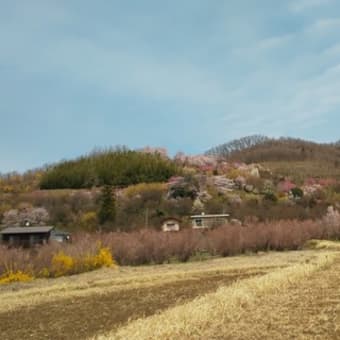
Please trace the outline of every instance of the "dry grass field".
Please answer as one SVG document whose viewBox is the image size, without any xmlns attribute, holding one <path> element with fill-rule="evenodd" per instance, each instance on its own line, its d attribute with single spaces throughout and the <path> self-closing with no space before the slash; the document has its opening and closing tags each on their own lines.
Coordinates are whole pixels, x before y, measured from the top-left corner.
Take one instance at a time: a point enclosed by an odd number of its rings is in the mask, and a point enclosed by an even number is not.
<svg viewBox="0 0 340 340">
<path fill-rule="evenodd" d="M 330 242 L 319 243 L 311 242 L 309 250 L 286 252 L 263 253 L 181 264 L 135 267 L 121 267 L 117 269 L 101 269 L 93 272 L 55 279 L 42 279 L 27 283 L 17 283 L 0 287 L 0 333 L 3 340 L 30 338 L 35 339 L 237 339 L 340 339 L 340 254 L 338 245 Z"/>
</svg>

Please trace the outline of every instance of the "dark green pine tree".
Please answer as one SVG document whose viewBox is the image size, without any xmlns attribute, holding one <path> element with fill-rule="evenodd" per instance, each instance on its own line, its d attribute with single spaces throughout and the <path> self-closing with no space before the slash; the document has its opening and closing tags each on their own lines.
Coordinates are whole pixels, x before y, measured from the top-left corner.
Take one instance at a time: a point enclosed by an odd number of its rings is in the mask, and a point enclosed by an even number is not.
<svg viewBox="0 0 340 340">
<path fill-rule="evenodd" d="M 98 213 L 98 216 L 100 224 L 104 224 L 110 222 L 114 222 L 116 213 L 115 208 L 115 200 L 113 191 L 113 187 L 108 185 L 106 185 L 102 188 L 100 198 L 100 205 Z"/>
</svg>

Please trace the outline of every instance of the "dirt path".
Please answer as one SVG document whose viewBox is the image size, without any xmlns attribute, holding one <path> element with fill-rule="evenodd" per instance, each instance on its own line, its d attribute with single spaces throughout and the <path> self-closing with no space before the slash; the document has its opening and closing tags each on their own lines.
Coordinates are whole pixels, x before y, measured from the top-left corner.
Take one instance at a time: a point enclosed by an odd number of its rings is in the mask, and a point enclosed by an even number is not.
<svg viewBox="0 0 340 340">
<path fill-rule="evenodd" d="M 212 275 L 199 276 L 191 279 L 149 287 L 137 289 L 129 289 L 117 292 L 112 292 L 100 295 L 96 294 L 87 296 L 39 304 L 31 307 L 27 306 L 15 311 L 0 314 L 1 340 L 14 340 L 28 338 L 37 339 L 81 339 L 116 328 L 130 320 L 145 316 L 151 315 L 166 308 L 191 300 L 197 296 L 214 291 L 221 285 L 228 285 L 236 280 L 248 278 L 256 273 L 242 275 L 238 274 L 223 273 Z M 266 273 L 260 271 L 255 274 L 260 275 Z"/>
</svg>

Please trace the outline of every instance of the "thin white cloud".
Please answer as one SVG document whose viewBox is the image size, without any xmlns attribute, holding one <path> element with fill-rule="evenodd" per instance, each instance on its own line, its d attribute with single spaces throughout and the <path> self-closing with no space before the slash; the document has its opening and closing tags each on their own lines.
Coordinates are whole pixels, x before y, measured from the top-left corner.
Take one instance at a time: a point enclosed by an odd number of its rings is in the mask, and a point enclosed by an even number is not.
<svg viewBox="0 0 340 340">
<path fill-rule="evenodd" d="M 340 56 L 340 43 L 336 43 L 329 47 L 325 50 L 323 52 L 324 55 L 326 56 L 339 58 Z"/>
<path fill-rule="evenodd" d="M 286 34 L 284 35 L 279 36 L 275 36 L 268 38 L 259 40 L 250 46 L 246 47 L 236 48 L 232 50 L 232 53 L 236 55 L 247 55 L 255 53 L 263 53 L 276 49 L 284 47 L 291 41 L 295 38 L 295 34 Z"/>
<path fill-rule="evenodd" d="M 317 33 L 337 33 L 337 31 L 335 31 L 340 29 L 340 18 L 323 18 L 315 21 L 313 24 L 306 28 L 306 32 Z"/>
<path fill-rule="evenodd" d="M 331 3 L 334 0 L 294 0 L 290 3 L 289 7 L 292 12 L 299 13 L 304 11 L 310 9 L 317 7 L 326 5 Z"/>
<path fill-rule="evenodd" d="M 270 134 L 278 136 L 287 134 L 291 135 L 296 134 L 301 136 L 305 133 L 312 131 L 316 132 L 321 124 L 325 125 L 330 113 L 340 108 L 340 98 L 338 94 L 340 86 L 340 64 L 332 64 L 322 72 L 299 79 L 295 72 L 304 67 L 305 58 L 301 58 L 296 64 L 287 65 L 274 75 L 270 69 L 264 69 L 255 73 L 247 79 L 243 88 L 243 93 L 229 105 L 231 114 L 226 114 L 225 126 L 231 127 L 236 131 L 242 131 L 241 135 L 257 129 L 258 133 Z M 312 63 L 327 63 L 328 55 L 321 52 Z M 259 92 L 259 97 L 252 95 L 253 90 Z"/>
<path fill-rule="evenodd" d="M 276 48 L 280 47 L 284 45 L 291 40 L 294 36 L 294 34 L 287 34 L 285 35 L 277 36 L 265 39 L 259 41 L 255 46 L 256 49 L 269 49 Z"/>
</svg>

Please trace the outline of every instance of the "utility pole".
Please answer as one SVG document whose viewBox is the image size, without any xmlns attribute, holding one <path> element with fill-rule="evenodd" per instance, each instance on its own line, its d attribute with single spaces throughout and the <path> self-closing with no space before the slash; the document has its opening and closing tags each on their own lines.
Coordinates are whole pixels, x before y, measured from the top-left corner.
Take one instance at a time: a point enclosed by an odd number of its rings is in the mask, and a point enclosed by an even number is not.
<svg viewBox="0 0 340 340">
<path fill-rule="evenodd" d="M 149 208 L 146 208 L 145 213 L 145 228 L 148 228 L 149 222 Z"/>
</svg>

